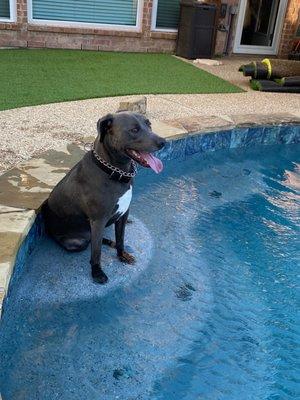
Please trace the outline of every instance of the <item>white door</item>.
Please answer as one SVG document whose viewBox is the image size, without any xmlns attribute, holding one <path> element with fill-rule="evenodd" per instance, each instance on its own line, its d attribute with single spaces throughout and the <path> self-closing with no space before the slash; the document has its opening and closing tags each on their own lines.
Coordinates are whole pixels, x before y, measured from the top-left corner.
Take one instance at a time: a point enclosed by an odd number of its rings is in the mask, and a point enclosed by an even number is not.
<svg viewBox="0 0 300 400">
<path fill-rule="evenodd" d="M 269 55 L 273 55 L 277 54 L 278 48 L 287 2 L 287 0 L 240 0 L 237 25 L 236 33 L 234 43 L 234 53 L 264 54 Z"/>
</svg>

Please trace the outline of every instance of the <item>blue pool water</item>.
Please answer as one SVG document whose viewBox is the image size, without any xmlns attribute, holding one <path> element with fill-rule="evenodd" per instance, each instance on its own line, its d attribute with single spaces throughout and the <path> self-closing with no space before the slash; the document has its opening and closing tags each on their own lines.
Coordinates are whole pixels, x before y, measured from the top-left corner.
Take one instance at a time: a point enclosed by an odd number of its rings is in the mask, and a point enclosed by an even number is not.
<svg viewBox="0 0 300 400">
<path fill-rule="evenodd" d="M 299 398 L 299 361 L 297 347 L 300 332 L 297 317 L 297 294 L 299 255 L 299 230 L 300 146 L 294 144 L 196 154 L 183 161 L 171 161 L 166 164 L 164 172 L 158 176 L 149 171 L 141 171 L 136 182 L 131 212 L 132 224 L 127 225 L 127 245 L 137 258 L 136 266 L 127 266 L 118 262 L 112 249 L 104 248 L 103 266 L 110 279 L 106 286 L 95 285 L 91 280 L 88 262 L 89 251 L 78 254 L 66 253 L 46 237 L 40 241 L 21 275 L 15 277 L 1 323 L 0 346 L 1 365 L 0 384 L 3 400 L 114 400 L 282 400 Z"/>
</svg>

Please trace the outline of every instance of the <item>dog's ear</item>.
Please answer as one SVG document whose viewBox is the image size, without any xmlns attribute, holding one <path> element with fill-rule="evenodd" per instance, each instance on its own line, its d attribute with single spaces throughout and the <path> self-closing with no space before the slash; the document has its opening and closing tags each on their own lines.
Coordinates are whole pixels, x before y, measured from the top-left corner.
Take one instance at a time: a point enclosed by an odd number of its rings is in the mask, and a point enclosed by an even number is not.
<svg viewBox="0 0 300 400">
<path fill-rule="evenodd" d="M 98 133 L 100 136 L 100 142 L 103 142 L 105 136 L 110 129 L 112 125 L 113 121 L 113 116 L 112 114 L 108 114 L 102 118 L 98 120 L 97 125 L 97 129 Z"/>
</svg>

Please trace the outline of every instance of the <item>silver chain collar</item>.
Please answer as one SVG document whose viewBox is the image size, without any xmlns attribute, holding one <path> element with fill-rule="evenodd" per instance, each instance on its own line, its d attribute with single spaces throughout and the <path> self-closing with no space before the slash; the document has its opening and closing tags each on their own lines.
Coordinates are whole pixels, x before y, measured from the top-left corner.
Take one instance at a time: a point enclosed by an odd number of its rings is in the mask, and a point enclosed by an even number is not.
<svg viewBox="0 0 300 400">
<path fill-rule="evenodd" d="M 137 173 L 137 165 L 135 161 L 131 160 L 131 164 L 133 169 L 133 172 L 132 173 L 128 172 L 126 172 L 115 166 L 109 163 L 99 156 L 94 147 L 94 145 L 87 143 L 84 146 L 84 148 L 87 152 L 87 146 L 90 145 L 90 149 L 97 160 L 102 164 L 108 168 L 112 171 L 112 172 L 111 176 L 114 172 L 117 172 L 121 177 L 134 178 Z"/>
</svg>

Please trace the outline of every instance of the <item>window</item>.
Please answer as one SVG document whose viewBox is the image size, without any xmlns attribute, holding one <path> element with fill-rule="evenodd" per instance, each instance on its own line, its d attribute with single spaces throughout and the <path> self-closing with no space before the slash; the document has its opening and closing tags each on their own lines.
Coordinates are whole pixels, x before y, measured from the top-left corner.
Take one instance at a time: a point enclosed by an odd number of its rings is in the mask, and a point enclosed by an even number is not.
<svg viewBox="0 0 300 400">
<path fill-rule="evenodd" d="M 10 7 L 9 0 L 0 0 L 0 18 L 5 18 L 9 19 L 10 17 Z"/>
<path fill-rule="evenodd" d="M 15 21 L 15 0 L 0 0 L 0 21 L 3 22 L 10 22 Z"/>
<path fill-rule="evenodd" d="M 178 28 L 180 5 L 180 0 L 153 0 L 152 24 L 152 29 L 156 30 L 167 31 L 174 31 Z"/>
<path fill-rule="evenodd" d="M 138 27 L 139 11 L 141 0 L 28 0 L 30 4 L 29 9 L 29 13 L 31 21 L 41 21 L 52 22 L 63 24 L 74 24 L 86 23 L 96 25 L 105 25 L 131 27 Z"/>
</svg>

